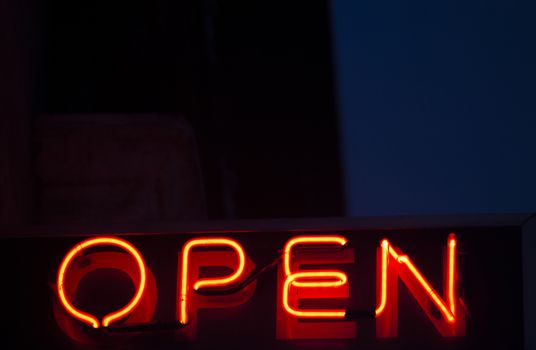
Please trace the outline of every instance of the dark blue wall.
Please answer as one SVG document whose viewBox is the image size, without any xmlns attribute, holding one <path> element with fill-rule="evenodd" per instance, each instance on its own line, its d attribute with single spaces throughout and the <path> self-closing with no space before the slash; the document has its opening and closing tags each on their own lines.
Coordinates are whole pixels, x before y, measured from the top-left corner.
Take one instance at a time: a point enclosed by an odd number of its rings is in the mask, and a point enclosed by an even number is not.
<svg viewBox="0 0 536 350">
<path fill-rule="evenodd" d="M 375 215 L 536 211 L 536 1 L 391 1 L 371 0 L 349 1 L 332 1 L 333 35 L 337 76 L 348 215 Z"/>
</svg>

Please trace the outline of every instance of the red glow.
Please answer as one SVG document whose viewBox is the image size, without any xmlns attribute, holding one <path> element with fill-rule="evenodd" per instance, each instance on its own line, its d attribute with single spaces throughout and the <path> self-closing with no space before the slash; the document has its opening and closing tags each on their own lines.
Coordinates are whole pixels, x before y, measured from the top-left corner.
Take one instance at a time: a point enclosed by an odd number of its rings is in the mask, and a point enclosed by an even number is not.
<svg viewBox="0 0 536 350">
<path fill-rule="evenodd" d="M 144 304 L 154 296 L 153 303 L 147 307 L 148 311 L 139 317 L 139 323 L 150 322 L 156 303 L 156 284 L 140 253 L 133 245 L 122 239 L 111 237 L 98 237 L 82 241 L 70 249 L 61 262 L 57 277 L 57 290 L 59 298 L 57 309 L 66 320 L 84 332 L 85 325 L 80 325 L 76 320 L 95 328 L 105 327 L 128 316 L 126 323 L 134 321 L 144 308 Z M 350 290 L 347 274 L 343 271 L 327 268 L 323 271 L 319 266 L 354 263 L 354 249 L 347 246 L 347 238 L 337 235 L 304 236 L 291 237 L 284 245 L 283 260 L 277 267 L 277 314 L 276 334 L 278 339 L 339 339 L 355 337 L 355 320 L 333 321 L 346 318 L 347 312 L 344 299 L 349 298 Z M 393 337 L 397 335 L 398 305 L 398 284 L 400 279 L 442 336 L 459 336 L 465 333 L 465 320 L 458 291 L 457 258 L 457 238 L 451 233 L 444 251 L 443 274 L 443 293 L 439 295 L 408 255 L 385 239 L 376 250 L 376 333 L 378 337 Z M 242 289 L 225 290 L 223 294 L 194 292 L 201 289 L 234 286 L 246 275 L 254 271 L 254 265 L 238 241 L 224 237 L 198 237 L 185 242 L 178 256 L 177 285 L 175 297 L 176 317 L 181 324 L 189 326 L 180 331 L 181 335 L 194 334 L 198 317 L 198 310 L 209 309 L 235 308 L 249 300 L 255 291 L 256 282 L 249 283 Z M 117 246 L 126 252 L 90 252 L 99 261 L 91 265 L 91 269 L 110 268 L 127 271 L 136 288 L 135 294 L 127 305 L 106 315 L 100 320 L 95 316 L 76 308 L 71 302 L 73 291 L 89 269 L 75 260 L 84 250 L 98 246 Z M 118 254 L 123 258 L 113 258 L 114 266 L 107 254 Z M 207 272 L 212 268 L 219 271 L 223 268 L 231 272 Z M 218 247 L 215 249 L 196 249 L 204 247 Z M 225 276 L 212 277 L 216 273 Z"/>
<path fill-rule="evenodd" d="M 219 246 L 226 246 L 231 248 L 238 254 L 238 266 L 233 274 L 225 277 L 201 279 L 195 282 L 193 288 L 197 290 L 203 287 L 218 287 L 230 285 L 238 280 L 242 275 L 244 271 L 246 258 L 244 250 L 238 242 L 232 239 L 219 237 L 217 238 L 198 238 L 189 240 L 184 246 L 182 252 L 182 269 L 180 291 L 180 309 L 179 322 L 182 324 L 188 324 L 188 307 L 187 303 L 188 293 L 188 268 L 190 251 L 196 247 Z"/>
<path fill-rule="evenodd" d="M 336 271 L 324 271 L 320 272 L 301 272 L 292 274 L 286 278 L 283 288 L 283 294 L 282 298 L 283 306 L 288 313 L 297 317 L 304 318 L 345 318 L 345 310 L 309 310 L 305 311 L 293 309 L 290 305 L 288 295 L 290 286 L 309 288 L 330 287 L 338 287 L 347 283 L 347 277 L 344 273 Z M 298 279 L 313 279 L 313 281 L 305 282 L 299 282 Z"/>
<path fill-rule="evenodd" d="M 320 236 L 308 235 L 291 237 L 284 246 L 283 261 L 278 270 L 278 281 L 276 339 L 350 339 L 355 337 L 356 331 L 356 321 L 331 321 L 344 319 L 346 315 L 346 309 L 329 307 L 330 302 L 349 298 L 349 286 L 347 274 L 343 271 L 331 270 L 306 269 L 307 265 L 349 264 L 354 262 L 354 252 L 352 248 L 342 247 L 346 245 L 347 241 L 346 237 L 335 235 L 324 235 Z M 313 308 L 304 308 L 300 303 L 310 299 Z M 303 249 L 294 249 L 299 245 L 304 245 Z"/>
<path fill-rule="evenodd" d="M 454 318 L 456 315 L 455 311 L 456 309 L 456 295 L 455 280 L 456 258 L 456 246 L 457 244 L 455 235 L 451 233 L 449 236 L 448 249 L 448 254 L 449 258 L 448 259 L 449 264 L 448 277 L 448 295 L 450 310 Z"/>
<path fill-rule="evenodd" d="M 389 243 L 387 240 L 383 240 L 381 244 L 382 255 L 381 258 L 382 263 L 381 264 L 381 291 L 380 304 L 376 310 L 376 317 L 381 314 L 384 310 L 386 305 L 387 297 L 387 269 L 388 261 Z"/>
<path fill-rule="evenodd" d="M 347 242 L 346 238 L 342 236 L 335 236 L 301 236 L 295 237 L 289 240 L 286 244 L 284 250 L 284 263 L 285 275 L 288 276 L 291 274 L 290 259 L 293 247 L 300 244 L 317 244 L 315 245 L 324 244 L 334 244 L 344 246 Z"/>
<path fill-rule="evenodd" d="M 144 293 L 146 285 L 146 267 L 143 258 L 136 248 L 128 242 L 119 238 L 109 237 L 100 237 L 86 240 L 78 244 L 71 249 L 63 259 L 58 273 L 57 282 L 57 289 L 60 300 L 67 312 L 77 319 L 95 328 L 99 328 L 100 324 L 98 319 L 92 315 L 82 311 L 73 306 L 65 294 L 64 287 L 65 274 L 76 255 L 80 253 L 84 250 L 96 246 L 107 245 L 116 246 L 126 250 L 129 254 L 135 258 L 140 271 L 140 281 L 135 295 L 127 305 L 120 309 L 106 315 L 102 321 L 102 326 L 107 327 L 113 322 L 126 316 L 132 312 L 138 305 Z"/>
<path fill-rule="evenodd" d="M 400 250 L 391 246 L 387 240 L 383 240 L 381 246 L 381 267 L 378 271 L 380 281 L 378 293 L 379 304 L 376 310 L 376 318 L 386 318 L 382 322 L 377 324 L 377 329 L 382 336 L 396 336 L 396 312 L 391 308 L 398 303 L 396 292 L 391 292 L 389 288 L 395 288 L 397 276 L 399 275 L 435 326 L 443 335 L 458 336 L 463 334 L 464 321 L 462 315 L 457 320 L 456 313 L 457 304 L 456 287 L 456 249 L 457 243 L 455 234 L 451 233 L 448 239 L 447 249 L 445 251 L 445 274 L 444 299 L 440 296 L 407 255 L 403 254 Z M 430 313 L 427 300 L 431 300 L 442 315 L 443 320 L 437 320 Z M 389 315 L 383 317 L 384 312 L 390 307 Z"/>
<path fill-rule="evenodd" d="M 399 256 L 395 250 L 394 248 L 389 245 L 388 247 L 390 248 L 388 250 L 390 254 L 395 260 L 398 260 Z"/>
<path fill-rule="evenodd" d="M 443 301 L 438 295 L 436 291 L 432 288 L 428 282 L 422 275 L 420 272 L 411 261 L 408 256 L 405 255 L 398 258 L 398 262 L 406 265 L 422 286 L 428 293 L 437 307 L 438 307 L 445 318 L 450 322 L 454 322 L 455 318 Z M 452 304 L 451 307 L 455 307 Z"/>
<path fill-rule="evenodd" d="M 290 239 L 286 244 L 284 250 L 284 270 L 286 278 L 282 290 L 282 301 L 284 309 L 291 315 L 302 318 L 345 318 L 345 310 L 321 310 L 301 311 L 292 308 L 289 303 L 289 291 L 290 287 L 314 288 L 337 288 L 347 283 L 347 277 L 345 273 L 340 271 L 317 271 L 292 273 L 290 261 L 293 247 L 300 245 L 315 245 L 328 244 L 344 246 L 347 242 L 344 236 L 300 236 Z"/>
</svg>

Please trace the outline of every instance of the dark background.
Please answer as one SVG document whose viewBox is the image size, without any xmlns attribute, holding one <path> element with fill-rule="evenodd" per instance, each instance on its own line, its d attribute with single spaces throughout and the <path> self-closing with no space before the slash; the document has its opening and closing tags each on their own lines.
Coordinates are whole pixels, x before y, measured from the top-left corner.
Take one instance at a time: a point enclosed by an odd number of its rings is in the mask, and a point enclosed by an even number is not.
<svg viewBox="0 0 536 350">
<path fill-rule="evenodd" d="M 534 158 L 536 51 L 534 44 L 536 5 L 530 1 L 455 1 L 394 3 L 387 1 L 124 1 L 103 2 L 77 1 L 0 0 L 0 234 L 13 235 L 17 228 L 52 222 L 60 226 L 67 221 L 60 215 L 48 220 L 44 208 L 54 208 L 45 199 L 39 164 L 51 164 L 59 159 L 41 160 L 41 123 L 47 115 L 63 116 L 64 122 L 81 114 L 92 120 L 114 119 L 114 115 L 154 114 L 159 118 L 186 121 L 194 136 L 203 190 L 196 199 L 205 205 L 196 214 L 197 219 L 222 219 L 464 213 L 534 212 L 536 208 L 536 169 Z M 536 263 L 528 263 L 535 240 L 525 241 L 525 280 Z M 73 186 L 64 207 L 81 196 Z M 89 219 L 87 211 L 74 212 L 70 219 Z M 150 216 L 135 210 L 129 217 L 139 217 L 138 224 Z M 179 206 L 166 209 L 179 211 L 190 203 L 187 197 Z M 104 217 L 93 222 L 106 228 L 109 223 Z M 177 178 L 181 186 L 193 186 L 190 182 Z M 150 201 L 141 196 L 137 204 Z M 80 157 L 80 166 L 88 161 Z"/>
<path fill-rule="evenodd" d="M 34 121 L 43 115 L 161 113 L 187 119 L 197 139 L 207 218 L 247 218 L 312 216 L 530 212 L 535 210 L 534 130 L 536 61 L 533 41 L 535 4 L 529 1 L 446 2 L 434 3 L 414 1 L 408 3 L 325 1 L 312 2 L 258 1 L 119 1 L 111 3 L 25 0 L 21 2 L 1 1 L 1 143 L 2 222 L 12 224 L 35 222 L 39 188 L 34 165 L 38 152 Z"/>
<path fill-rule="evenodd" d="M 536 167 L 535 162 L 536 96 L 536 48 L 534 44 L 536 5 L 535 1 L 515 0 L 467 1 L 366 1 L 332 1 L 334 64 L 337 73 L 338 101 L 343 158 L 347 212 L 349 216 L 457 213 L 507 213 L 536 211 Z"/>
<path fill-rule="evenodd" d="M 330 266 L 345 272 L 349 276 L 350 294 L 344 305 L 350 310 L 367 310 L 372 315 L 375 308 L 376 250 L 382 238 L 387 238 L 407 254 L 435 288 L 440 292 L 443 281 L 443 264 L 442 253 L 449 233 L 456 232 L 458 242 L 461 295 L 470 312 L 467 317 L 466 336 L 458 338 L 441 337 L 422 311 L 403 283 L 399 283 L 399 337 L 391 339 L 376 338 L 373 316 L 356 319 L 356 338 L 343 340 L 299 341 L 279 341 L 275 339 L 276 315 L 277 269 L 269 270 L 258 277 L 255 293 L 249 301 L 236 308 L 204 310 L 199 315 L 197 339 L 194 343 L 182 341 L 176 329 L 126 333 L 99 333 L 67 316 L 67 322 L 80 333 L 86 334 L 87 349 L 94 349 L 93 341 L 101 344 L 99 348 L 141 349 L 152 348 L 187 348 L 286 349 L 321 348 L 353 349 L 357 348 L 378 349 L 523 349 L 521 232 L 518 225 L 505 225 L 427 228 L 425 222 L 420 222 L 420 228 L 386 230 L 380 227 L 373 229 L 355 228 L 356 222 L 348 220 L 345 227 L 325 226 L 324 234 L 344 234 L 355 254 L 355 263 Z M 68 349 L 82 347 L 81 343 L 73 343 L 58 326 L 54 309 L 62 316 L 64 310 L 57 304 L 54 289 L 56 269 L 66 251 L 86 237 L 78 235 L 64 235 L 55 237 L 3 239 L 12 248 L 2 256 L 6 263 L 15 263 L 16 268 L 8 270 L 4 278 L 15 283 L 22 292 L 7 291 L 10 300 L 16 300 L 6 307 L 18 306 L 11 323 L 16 328 L 6 334 L 8 343 L 17 348 L 33 348 L 45 345 L 58 349 Z M 170 233 L 152 233 L 121 236 L 140 250 L 157 281 L 158 295 L 157 307 L 153 320 L 158 323 L 175 322 L 177 270 L 177 251 L 192 234 Z M 286 241 L 297 233 L 286 229 L 270 230 L 258 225 L 243 233 L 207 231 L 203 236 L 224 235 L 237 239 L 257 266 L 264 266 L 273 260 Z M 74 297 L 88 311 L 101 310 L 103 302 L 108 310 L 113 309 L 113 297 L 109 291 L 104 300 L 96 300 L 95 296 L 103 294 L 106 272 L 100 272 L 84 292 L 81 287 Z M 114 278 L 114 289 L 126 290 L 133 288 L 127 276 L 122 279 Z M 500 259 L 489 253 L 501 251 Z M 305 228 L 300 234 L 315 234 Z M 86 297 L 91 290 L 95 293 L 90 299 Z"/>
<path fill-rule="evenodd" d="M 135 113 L 152 112 L 181 115 L 190 122 L 198 142 L 206 192 L 209 218 L 241 218 L 319 216 L 339 216 L 344 215 L 331 56 L 329 5 L 323 1 L 311 2 L 304 13 L 303 3 L 283 1 L 158 1 L 75 2 L 63 1 L 50 2 L 45 5 L 44 34 L 37 108 L 40 113 Z"/>
</svg>

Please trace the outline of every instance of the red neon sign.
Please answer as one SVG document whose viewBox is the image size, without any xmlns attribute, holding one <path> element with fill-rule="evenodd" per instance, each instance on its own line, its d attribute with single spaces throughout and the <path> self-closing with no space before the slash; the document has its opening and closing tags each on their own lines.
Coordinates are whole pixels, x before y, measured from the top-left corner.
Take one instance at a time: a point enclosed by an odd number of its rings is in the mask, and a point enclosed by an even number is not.
<svg viewBox="0 0 536 350">
<path fill-rule="evenodd" d="M 235 283 L 243 274 L 245 266 L 245 252 L 241 245 L 233 239 L 225 238 L 206 238 L 192 239 L 185 244 L 182 251 L 182 271 L 180 289 L 180 311 L 179 322 L 182 324 L 188 324 L 188 296 L 189 292 L 188 275 L 191 250 L 197 247 L 224 246 L 232 248 L 236 253 L 238 257 L 238 265 L 234 273 L 228 276 L 217 278 L 207 278 L 196 281 L 193 287 L 194 291 L 204 287 L 220 287 L 229 285 Z"/>
<path fill-rule="evenodd" d="M 377 326 L 377 336 L 382 337 L 393 337 L 397 335 L 397 277 L 399 276 L 419 303 L 425 313 L 440 333 L 444 336 L 460 336 L 464 334 L 464 313 L 457 314 L 459 303 L 456 297 L 456 252 L 457 242 L 455 234 L 449 234 L 445 257 L 445 296 L 443 300 L 436 291 L 422 274 L 409 257 L 393 246 L 386 240 L 382 241 L 379 253 L 380 268 L 378 269 L 380 286 L 377 290 L 379 305 L 376 310 Z M 432 313 L 427 303 L 430 299 L 440 312 L 443 317 L 438 320 Z"/>
<path fill-rule="evenodd" d="M 351 338 L 355 337 L 355 322 L 349 321 L 332 322 L 329 320 L 343 320 L 347 314 L 345 309 L 322 308 L 308 309 L 298 308 L 299 301 L 310 299 L 323 300 L 338 299 L 343 300 L 349 297 L 348 275 L 344 272 L 337 270 L 309 270 L 302 269 L 309 265 L 341 263 L 345 264 L 353 262 L 353 249 L 346 248 L 347 241 L 346 237 L 335 235 L 309 235 L 290 238 L 285 245 L 283 255 L 283 266 L 278 274 L 278 298 L 276 335 L 277 339 L 304 339 Z M 300 321 L 307 318 L 310 322 L 304 323 Z"/>
<path fill-rule="evenodd" d="M 338 287 L 342 286 L 347 283 L 347 277 L 344 273 L 336 271 L 324 271 L 320 272 L 300 272 L 288 275 L 284 283 L 282 295 L 283 302 L 283 306 L 288 313 L 299 318 L 344 318 L 345 314 L 345 310 L 306 310 L 308 311 L 294 309 L 289 302 L 289 290 L 291 286 L 306 288 L 315 288 Z"/>
<path fill-rule="evenodd" d="M 306 311 L 294 309 L 289 303 L 289 291 L 290 287 L 314 288 L 335 288 L 345 285 L 348 279 L 346 273 L 339 271 L 320 271 L 291 273 L 291 256 L 293 247 L 300 245 L 314 245 L 327 244 L 344 246 L 347 242 L 346 238 L 339 236 L 300 236 L 290 239 L 286 244 L 284 250 L 284 268 L 286 277 L 282 291 L 283 307 L 291 315 L 302 318 L 344 318 L 345 314 L 345 310 L 310 310 Z"/>
<path fill-rule="evenodd" d="M 345 237 L 337 235 L 303 235 L 290 238 L 284 246 L 278 272 L 277 305 L 277 320 L 276 331 L 278 339 L 355 338 L 355 320 L 348 319 L 347 308 L 323 306 L 322 301 L 339 299 L 339 307 L 350 296 L 349 279 L 345 271 L 334 269 L 319 269 L 318 265 L 351 264 L 354 260 L 354 253 Z M 107 327 L 111 324 L 128 316 L 139 307 L 146 291 L 148 276 L 152 277 L 140 252 L 130 243 L 122 239 L 111 237 L 98 237 L 82 241 L 69 250 L 61 262 L 57 277 L 57 291 L 60 302 L 67 314 L 79 321 L 94 328 Z M 397 337 L 398 283 L 399 279 L 405 284 L 424 312 L 442 336 L 463 336 L 465 331 L 465 321 L 457 291 L 457 242 L 455 234 L 450 234 L 445 250 L 444 265 L 444 296 L 440 296 L 410 258 L 386 239 L 382 240 L 377 252 L 377 280 L 375 313 L 376 319 L 376 333 L 378 337 Z M 195 310 L 202 308 L 216 308 L 235 307 L 249 300 L 255 291 L 255 283 L 226 295 L 201 294 L 202 291 L 217 291 L 239 285 L 254 271 L 254 265 L 242 246 L 237 240 L 226 237 L 199 237 L 187 241 L 180 250 L 177 283 L 177 320 L 185 334 L 195 335 Z M 75 307 L 65 289 L 69 275 L 69 267 L 81 252 L 97 246 L 111 246 L 120 248 L 133 258 L 139 273 L 135 294 L 127 305 L 104 316 L 101 322 L 94 316 Z M 200 268 L 218 266 L 230 269 L 232 273 L 217 277 L 201 277 Z M 306 307 L 299 302 L 306 299 L 315 299 L 319 307 Z M 431 304 L 440 312 L 440 318 L 432 315 Z M 100 269 L 102 264 L 95 264 Z"/>
<path fill-rule="evenodd" d="M 101 324 L 97 318 L 92 315 L 77 308 L 71 303 L 65 292 L 64 285 L 66 273 L 73 260 L 86 249 L 97 246 L 108 245 L 119 247 L 123 249 L 133 257 L 138 265 L 140 277 L 136 293 L 129 303 L 120 309 L 110 313 L 105 316 L 102 321 L 102 326 L 107 327 L 112 323 L 130 314 L 138 305 L 144 293 L 146 285 L 146 268 L 144 260 L 142 256 L 135 247 L 128 242 L 119 238 L 109 237 L 101 237 L 89 239 L 79 243 L 71 249 L 63 259 L 58 272 L 57 281 L 57 291 L 61 302 L 67 312 L 75 318 L 95 328 L 99 328 Z"/>
</svg>

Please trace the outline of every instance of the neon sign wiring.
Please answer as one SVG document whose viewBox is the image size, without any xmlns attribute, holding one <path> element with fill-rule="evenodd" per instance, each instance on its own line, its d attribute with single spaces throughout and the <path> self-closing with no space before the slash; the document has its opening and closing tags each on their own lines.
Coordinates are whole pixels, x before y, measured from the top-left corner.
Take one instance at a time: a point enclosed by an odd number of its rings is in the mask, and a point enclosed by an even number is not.
<svg viewBox="0 0 536 350">
<path fill-rule="evenodd" d="M 61 304 L 67 313 L 75 319 L 94 328 L 108 327 L 113 323 L 128 316 L 138 307 L 146 289 L 148 269 L 140 252 L 130 243 L 123 239 L 112 237 L 98 237 L 84 240 L 71 248 L 62 260 L 57 275 L 57 292 Z M 445 276 L 444 299 L 440 296 L 409 257 L 387 240 L 383 239 L 377 251 L 378 273 L 377 303 L 373 313 L 376 319 L 378 337 L 392 337 L 397 335 L 396 319 L 397 292 L 396 285 L 399 278 L 404 282 L 413 296 L 419 303 L 434 325 L 443 336 L 460 336 L 464 334 L 464 314 L 460 312 L 457 291 L 457 238 L 452 232 L 448 237 L 445 253 Z M 139 278 L 135 294 L 127 305 L 104 316 L 101 322 L 94 316 L 74 306 L 65 288 L 70 265 L 86 250 L 98 246 L 108 246 L 120 248 L 130 255 L 138 268 Z M 343 309 L 317 308 L 311 309 L 297 308 L 298 300 L 303 298 L 295 290 L 303 288 L 309 298 L 326 299 L 338 297 L 348 298 L 348 277 L 345 272 L 337 270 L 300 269 L 302 248 L 313 247 L 321 251 L 333 251 L 334 248 L 351 250 L 344 263 L 353 262 L 353 250 L 347 247 L 348 240 L 344 236 L 334 235 L 302 235 L 289 238 L 284 246 L 280 268 L 282 276 L 279 283 L 278 307 L 282 307 L 287 316 L 298 319 L 344 319 L 348 317 L 347 310 Z M 182 327 L 190 325 L 189 306 L 192 301 L 190 293 L 206 289 L 215 289 L 237 285 L 253 267 L 243 247 L 237 240 L 226 237 L 201 237 L 188 240 L 182 247 L 179 258 L 177 321 Z M 192 275 L 192 261 L 196 269 L 210 263 L 206 260 L 210 255 L 219 257 L 211 263 L 217 265 L 236 255 L 236 257 L 236 264 L 224 263 L 234 271 L 225 276 L 205 278 L 197 278 L 197 273 Z M 206 247 L 229 249 L 233 252 L 217 253 L 209 251 L 194 254 L 202 254 L 195 259 L 191 251 Z M 435 305 L 441 314 L 442 320 L 433 319 L 424 305 L 430 301 Z M 235 297 L 235 306 L 248 300 L 251 294 L 238 302 Z M 204 302 L 204 308 L 217 307 L 213 304 Z M 354 332 L 348 331 L 340 337 L 352 336 Z M 287 327 L 300 327 L 299 323 L 292 323 Z M 290 332 L 284 337 L 292 339 L 294 333 Z M 308 334 L 302 332 L 300 337 Z"/>
</svg>

